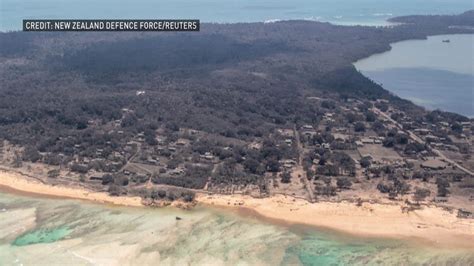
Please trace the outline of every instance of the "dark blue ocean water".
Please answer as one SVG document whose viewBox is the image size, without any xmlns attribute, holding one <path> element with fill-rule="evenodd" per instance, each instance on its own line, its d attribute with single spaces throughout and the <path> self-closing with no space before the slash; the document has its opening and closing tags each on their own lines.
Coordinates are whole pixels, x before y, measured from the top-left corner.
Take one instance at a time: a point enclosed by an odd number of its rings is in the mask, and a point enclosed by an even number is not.
<svg viewBox="0 0 474 266">
<path fill-rule="evenodd" d="M 90 19 L 95 18 L 153 19 L 158 18 L 195 18 L 205 22 L 260 22 L 278 19 L 307 19 L 325 21 L 341 24 L 352 24 L 381 25 L 386 24 L 386 19 L 395 16 L 414 14 L 451 14 L 460 13 L 474 8 L 472 0 L 294 0 L 290 1 L 274 0 L 119 0 L 16 0 L 0 0 L 0 27 L 1 31 L 21 29 L 21 19 L 60 18 Z"/>
<path fill-rule="evenodd" d="M 453 112 L 465 115 L 470 117 L 474 117 L 473 98 L 473 86 L 474 76 L 465 74 L 460 74 L 448 71 L 425 68 L 394 68 L 381 71 L 368 71 L 363 73 L 382 84 L 385 88 L 404 98 L 408 99 L 417 104 L 424 106 L 428 109 L 439 109 Z"/>
<path fill-rule="evenodd" d="M 391 51 L 366 58 L 355 63 L 356 67 L 364 74 L 398 96 L 402 97 L 431 110 L 436 109 L 458 113 L 470 117 L 474 117 L 474 35 L 445 35 L 430 37 L 426 40 L 407 41 L 393 44 Z M 448 44 L 442 41 L 447 39 L 451 40 Z"/>
</svg>

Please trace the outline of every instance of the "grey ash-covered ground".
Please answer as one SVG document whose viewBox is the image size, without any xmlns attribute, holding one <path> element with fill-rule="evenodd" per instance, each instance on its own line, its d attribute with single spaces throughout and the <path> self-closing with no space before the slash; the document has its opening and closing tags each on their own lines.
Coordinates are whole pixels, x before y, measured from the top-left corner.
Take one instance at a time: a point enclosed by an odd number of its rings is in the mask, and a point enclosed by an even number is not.
<svg viewBox="0 0 474 266">
<path fill-rule="evenodd" d="M 394 27 L 337 26 L 326 23 L 295 21 L 273 23 L 205 24 L 198 33 L 43 33 L 13 32 L 0 34 L 0 136 L 2 142 L 2 167 L 30 173 L 49 183 L 79 184 L 95 190 L 106 190 L 115 195 L 127 193 L 156 198 L 192 197 L 191 193 L 169 193 L 170 188 L 182 188 L 223 193 L 248 193 L 261 196 L 283 193 L 312 200 L 335 197 L 357 198 L 370 194 L 397 199 L 409 196 L 415 201 L 432 200 L 468 207 L 473 194 L 472 120 L 456 114 L 437 111 L 430 112 L 392 95 L 380 86 L 360 74 L 352 65 L 354 61 L 389 49 L 392 42 L 437 34 L 472 33 L 474 17 L 472 11 L 456 16 L 412 16 L 393 19 L 407 24 Z"/>
</svg>

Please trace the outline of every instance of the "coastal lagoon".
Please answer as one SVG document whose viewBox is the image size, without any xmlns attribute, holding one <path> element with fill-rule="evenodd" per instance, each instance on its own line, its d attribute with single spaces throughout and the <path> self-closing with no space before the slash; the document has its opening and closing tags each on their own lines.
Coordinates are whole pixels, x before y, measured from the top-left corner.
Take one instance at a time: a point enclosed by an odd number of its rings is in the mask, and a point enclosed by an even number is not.
<svg viewBox="0 0 474 266">
<path fill-rule="evenodd" d="M 474 254 L 464 250 L 449 250 L 430 247 L 408 241 L 379 239 L 362 239 L 326 230 L 299 226 L 285 226 L 271 223 L 251 215 L 239 215 L 231 211 L 200 207 L 189 210 L 170 208 L 153 209 L 149 208 L 133 208 L 94 204 L 73 200 L 37 198 L 0 193 L 0 265 L 63 265 L 67 264 L 82 265 L 158 265 L 236 265 L 360 265 L 391 264 L 470 265 L 474 264 Z"/>
<path fill-rule="evenodd" d="M 388 52 L 371 56 L 355 63 L 356 68 L 369 78 L 382 85 L 386 89 L 401 97 L 409 100 L 430 110 L 437 109 L 458 113 L 470 117 L 474 117 L 474 35 L 465 34 L 453 35 L 430 36 L 427 40 L 411 40 L 392 44 L 392 49 Z"/>
<path fill-rule="evenodd" d="M 0 5 L 0 31 L 21 30 L 23 19 L 165 19 L 199 19 L 203 22 L 232 23 L 243 22 L 259 22 L 280 20 L 299 19 L 315 20 L 346 25 L 387 25 L 387 19 L 395 16 L 435 14 L 457 14 L 473 8 L 471 0 L 362 0 L 294 0 L 290 1 L 264 0 L 174 0 L 123 0 L 119 2 L 111 0 L 51 0 L 33 1 L 1 0 Z"/>
</svg>

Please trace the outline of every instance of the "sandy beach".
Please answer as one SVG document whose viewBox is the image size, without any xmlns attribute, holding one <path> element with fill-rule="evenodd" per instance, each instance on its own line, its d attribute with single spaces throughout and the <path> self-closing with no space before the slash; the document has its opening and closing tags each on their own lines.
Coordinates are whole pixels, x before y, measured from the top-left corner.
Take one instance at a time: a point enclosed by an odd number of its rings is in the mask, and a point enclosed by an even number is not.
<svg viewBox="0 0 474 266">
<path fill-rule="evenodd" d="M 268 198 L 259 199 L 241 195 L 216 195 L 198 194 L 196 198 L 197 202 L 207 206 L 225 208 L 245 213 L 252 213 L 267 219 L 284 224 L 301 224 L 332 229 L 355 235 L 367 237 L 378 237 L 410 239 L 441 247 L 464 248 L 474 249 L 474 219 L 460 219 L 456 217 L 456 212 L 449 212 L 437 207 L 425 206 L 421 209 L 407 213 L 402 212 L 401 204 L 385 204 L 363 203 L 361 207 L 349 202 L 325 202 L 313 203 L 287 196 L 275 196 Z M 17 173 L 0 171 L 0 186 L 21 192 L 30 193 L 47 196 L 78 199 L 101 203 L 129 206 L 144 206 L 140 197 L 112 197 L 105 193 L 88 191 L 82 188 L 52 186 L 44 184 Z"/>
<path fill-rule="evenodd" d="M 355 203 L 345 202 L 328 202 L 310 203 L 304 200 L 280 195 L 268 198 L 258 199 L 246 196 L 206 195 L 200 195 L 197 200 L 202 203 L 215 206 L 234 208 L 247 209 L 263 217 L 289 224 L 301 224 L 326 228 L 364 237 L 381 237 L 410 239 L 441 247 L 453 247 L 474 249 L 474 219 L 458 219 L 456 212 L 451 213 L 440 208 L 424 206 L 423 209 L 406 213 L 402 213 L 402 206 L 397 204 L 386 204 L 364 203 L 359 207 Z"/>
<path fill-rule="evenodd" d="M 14 190 L 21 192 L 29 193 L 47 196 L 86 200 L 101 203 L 128 206 L 143 206 L 140 197 L 127 197 L 121 196 L 115 197 L 111 196 L 106 193 L 89 191 L 83 188 L 75 187 L 52 186 L 41 183 L 18 173 L 3 171 L 5 170 L 0 170 L 0 186 L 6 187 L 8 189 Z"/>
</svg>

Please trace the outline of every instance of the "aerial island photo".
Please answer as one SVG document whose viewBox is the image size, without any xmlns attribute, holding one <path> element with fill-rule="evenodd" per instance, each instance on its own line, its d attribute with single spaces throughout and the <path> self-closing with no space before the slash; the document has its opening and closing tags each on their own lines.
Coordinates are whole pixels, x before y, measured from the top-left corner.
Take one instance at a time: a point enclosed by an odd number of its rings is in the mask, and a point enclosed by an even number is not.
<svg viewBox="0 0 474 266">
<path fill-rule="evenodd" d="M 472 0 L 300 0 L 292 1 L 256 0 L 214 1 L 200 0 L 44 1 L 0 0 L 0 265 L 464 265 L 474 265 L 474 6 Z"/>
</svg>

